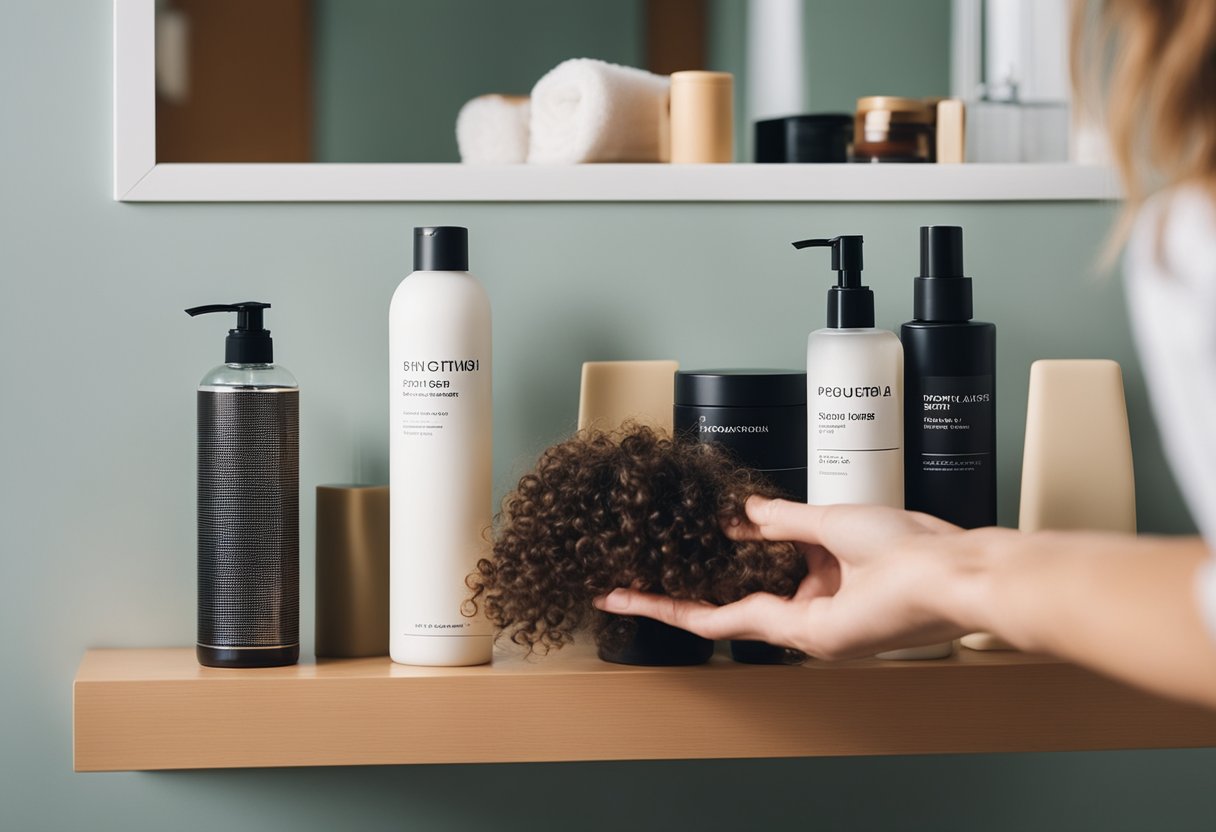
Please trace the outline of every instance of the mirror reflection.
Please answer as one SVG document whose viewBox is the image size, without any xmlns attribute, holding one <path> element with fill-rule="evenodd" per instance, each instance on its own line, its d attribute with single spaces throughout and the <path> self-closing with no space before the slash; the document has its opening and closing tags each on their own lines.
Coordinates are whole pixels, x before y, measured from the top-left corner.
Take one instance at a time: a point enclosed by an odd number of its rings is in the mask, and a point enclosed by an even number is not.
<svg viewBox="0 0 1216 832">
<path fill-rule="evenodd" d="M 157 158 L 159 162 L 460 162 L 456 123 L 466 103 L 465 150 L 489 162 L 525 161 L 529 151 L 529 125 L 541 111 L 560 121 L 563 109 L 596 94 L 596 85 L 610 85 L 603 121 L 612 131 L 577 149 L 563 133 L 531 136 L 531 146 L 546 145 L 557 154 L 537 161 L 666 161 L 666 85 L 663 92 L 662 147 L 648 136 L 653 74 L 664 85 L 675 70 L 712 70 L 733 76 L 725 97 L 728 158 L 702 161 L 754 160 L 756 120 L 804 114 L 835 114 L 837 134 L 849 133 L 859 97 L 879 95 L 921 100 L 948 96 L 970 77 L 952 66 L 952 55 L 961 54 L 950 0 L 650 0 L 452 0 L 426 3 L 414 0 L 159 0 L 157 7 Z M 545 99 L 529 98 L 538 82 L 570 58 L 585 58 L 639 70 L 623 82 L 600 63 L 583 65 L 578 76 L 566 66 Z M 564 127 L 570 135 L 590 129 L 586 124 Z"/>
</svg>

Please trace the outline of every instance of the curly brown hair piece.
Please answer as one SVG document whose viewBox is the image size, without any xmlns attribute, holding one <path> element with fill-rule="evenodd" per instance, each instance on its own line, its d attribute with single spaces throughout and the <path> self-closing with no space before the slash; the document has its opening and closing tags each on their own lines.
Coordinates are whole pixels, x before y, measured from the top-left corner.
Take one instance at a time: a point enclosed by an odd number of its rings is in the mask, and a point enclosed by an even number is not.
<svg viewBox="0 0 1216 832">
<path fill-rule="evenodd" d="M 776 496 L 776 492 L 713 445 L 662 436 L 646 426 L 628 426 L 615 434 L 583 433 L 549 448 L 504 500 L 494 537 L 492 559 L 482 559 L 467 581 L 474 593 L 465 606 L 469 615 L 481 607 L 502 636 L 536 654 L 569 644 L 577 630 L 590 621 L 598 646 L 613 649 L 628 642 L 635 629 L 634 619 L 604 614 L 594 609 L 591 600 L 623 585 L 676 598 L 728 603 L 760 590 L 790 597 L 807 572 L 805 558 L 789 543 L 731 540 L 722 532 L 722 524 L 743 517 L 745 499 L 754 494 Z"/>
</svg>

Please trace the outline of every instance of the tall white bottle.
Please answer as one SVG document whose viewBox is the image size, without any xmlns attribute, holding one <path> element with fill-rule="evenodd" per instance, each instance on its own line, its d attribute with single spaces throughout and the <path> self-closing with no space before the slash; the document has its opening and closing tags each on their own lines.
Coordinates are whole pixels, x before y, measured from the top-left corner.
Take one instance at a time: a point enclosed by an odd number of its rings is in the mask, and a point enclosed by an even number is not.
<svg viewBox="0 0 1216 832">
<path fill-rule="evenodd" d="M 403 280 L 393 295 L 389 313 L 390 345 L 390 652 L 393 661 L 414 665 L 464 666 L 490 662 L 492 651 L 492 629 L 481 614 L 466 617 L 467 577 L 490 547 L 492 447 L 491 318 L 488 297 L 478 279 L 468 272 L 467 228 L 442 226 L 414 228 L 414 272 Z"/>
<path fill-rule="evenodd" d="M 808 463 L 808 504 L 871 504 L 904 509 L 903 392 L 903 348 L 895 333 L 874 327 L 874 292 L 861 284 L 863 238 L 853 234 L 826 239 L 803 240 L 793 244 L 798 249 L 820 245 L 832 249 L 832 268 L 837 271 L 837 284 L 828 292 L 827 327 L 810 333 L 807 350 Z M 883 653 L 879 658 L 900 659 L 936 658 L 951 655 L 952 642 Z"/>
</svg>

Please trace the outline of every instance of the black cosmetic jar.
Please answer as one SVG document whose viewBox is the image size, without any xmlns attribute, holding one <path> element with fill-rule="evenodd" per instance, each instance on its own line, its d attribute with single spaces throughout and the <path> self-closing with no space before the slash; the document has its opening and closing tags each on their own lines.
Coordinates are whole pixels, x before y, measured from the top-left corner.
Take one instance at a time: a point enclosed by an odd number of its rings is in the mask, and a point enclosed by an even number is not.
<svg viewBox="0 0 1216 832">
<path fill-rule="evenodd" d="M 738 462 L 759 472 L 790 499 L 805 502 L 807 482 L 807 448 L 806 373 L 802 371 L 766 369 L 716 370 L 678 371 L 675 376 L 674 407 L 674 428 L 678 436 L 716 443 L 729 450 Z"/>
<path fill-rule="evenodd" d="M 754 127 L 754 155 L 756 163 L 848 163 L 854 130 L 854 116 L 850 114 L 810 114 L 756 121 Z"/>
<path fill-rule="evenodd" d="M 677 437 L 691 441 L 713 442 L 728 450 L 737 462 L 758 472 L 789 499 L 805 503 L 807 484 L 807 406 L 806 373 L 802 371 L 773 369 L 712 370 L 678 371 L 675 376 L 674 403 L 674 427 Z M 730 644 L 735 661 L 767 664 L 784 662 L 788 651 L 761 642 L 735 641 Z"/>
</svg>

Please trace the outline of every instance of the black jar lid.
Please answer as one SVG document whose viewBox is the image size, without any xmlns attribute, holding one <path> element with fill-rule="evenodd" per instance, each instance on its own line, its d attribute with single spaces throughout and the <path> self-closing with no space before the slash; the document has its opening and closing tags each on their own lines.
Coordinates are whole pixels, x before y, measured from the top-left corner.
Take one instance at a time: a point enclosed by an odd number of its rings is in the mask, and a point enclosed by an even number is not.
<svg viewBox="0 0 1216 832">
<path fill-rule="evenodd" d="M 678 371 L 675 376 L 675 406 L 712 407 L 777 407 L 806 405 L 807 399 L 805 371 L 782 369 L 707 369 L 703 370 Z"/>
<path fill-rule="evenodd" d="M 843 163 L 848 161 L 849 146 L 853 139 L 854 129 L 854 116 L 850 113 L 819 113 L 755 121 L 754 155 L 756 163 Z"/>
</svg>

